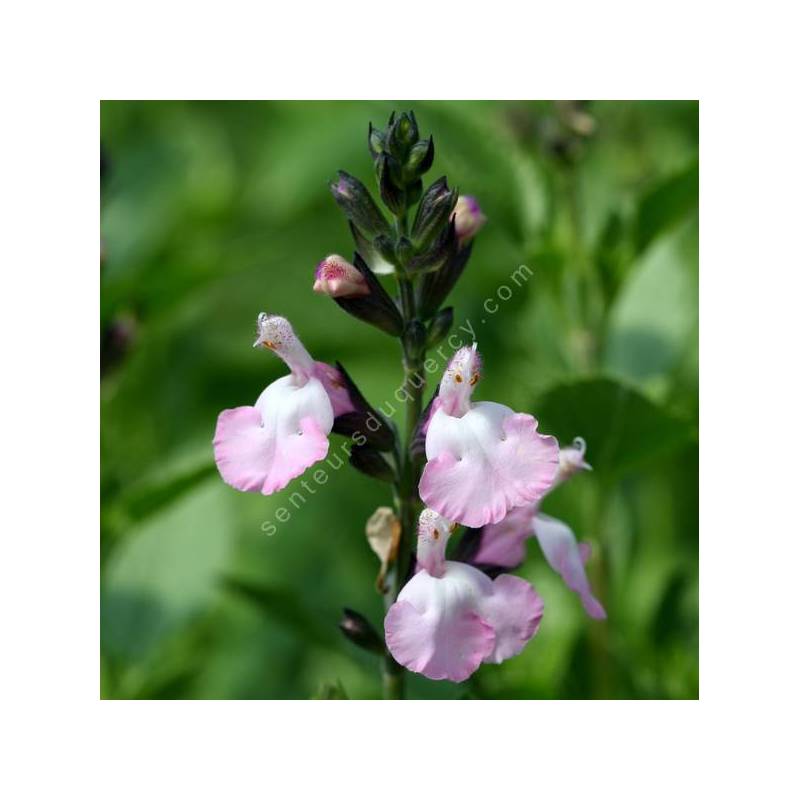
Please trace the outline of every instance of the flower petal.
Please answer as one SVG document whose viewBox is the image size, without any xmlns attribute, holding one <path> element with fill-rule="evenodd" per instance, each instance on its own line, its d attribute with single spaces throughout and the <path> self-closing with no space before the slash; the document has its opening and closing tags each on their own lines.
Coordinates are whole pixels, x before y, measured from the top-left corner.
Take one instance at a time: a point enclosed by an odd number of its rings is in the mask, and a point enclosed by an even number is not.
<svg viewBox="0 0 800 800">
<path fill-rule="evenodd" d="M 591 550 L 578 544 L 572 531 L 565 523 L 543 514 L 537 514 L 533 523 L 535 533 L 547 561 L 554 570 L 559 573 L 569 588 L 579 594 L 587 614 L 596 619 L 606 619 L 606 613 L 599 601 L 593 596 L 584 567 Z"/>
<path fill-rule="evenodd" d="M 425 503 L 448 519 L 473 527 L 500 522 L 512 508 L 539 500 L 552 485 L 558 466 L 558 445 L 554 437 L 537 434 L 537 421 L 531 415 L 515 413 L 506 406 L 490 402 L 482 402 L 474 405 L 461 417 L 450 416 L 440 407 L 432 417 L 426 438 L 426 454 L 428 458 L 420 484 L 420 495 Z"/>
<path fill-rule="evenodd" d="M 449 619 L 446 627 L 439 630 L 431 617 L 420 613 L 408 602 L 398 601 L 390 608 L 385 621 L 386 643 L 396 661 L 411 671 L 419 673 L 432 680 L 449 680 L 455 682 L 462 682 L 472 675 L 482 662 L 487 651 L 491 651 L 494 638 L 493 629 L 474 612 L 463 611 Z"/>
<path fill-rule="evenodd" d="M 285 487 L 291 479 L 301 474 L 307 467 L 326 456 L 328 449 L 327 437 L 333 425 L 333 413 L 330 401 L 320 381 L 311 377 L 303 386 L 298 386 L 291 374 L 276 381 L 265 389 L 254 407 L 242 407 L 224 411 L 219 415 L 214 441 L 215 458 L 219 471 L 226 483 L 242 491 L 258 491 L 268 495 Z"/>
<path fill-rule="evenodd" d="M 524 561 L 526 554 L 526 540 L 534 535 L 532 522 L 537 508 L 537 504 L 530 504 L 512 509 L 500 523 L 485 525 L 480 532 L 480 541 L 477 551 L 469 560 L 471 563 L 515 569 Z"/>
<path fill-rule="evenodd" d="M 478 605 L 478 613 L 493 627 L 495 634 L 495 643 L 493 651 L 483 660 L 490 663 L 499 663 L 519 653 L 538 630 L 544 612 L 544 603 L 532 586 L 524 580 L 515 576 L 504 574 L 493 580 L 493 592 Z"/>
<path fill-rule="evenodd" d="M 491 591 L 491 581 L 472 566 L 447 561 L 445 577 L 434 578 L 424 570 L 416 574 L 403 588 L 396 603 L 390 608 L 385 620 L 386 643 L 394 658 L 409 670 L 420 673 L 433 680 L 447 679 L 458 683 L 469 677 L 493 650 L 495 638 L 493 628 L 474 611 L 477 598 Z"/>
</svg>

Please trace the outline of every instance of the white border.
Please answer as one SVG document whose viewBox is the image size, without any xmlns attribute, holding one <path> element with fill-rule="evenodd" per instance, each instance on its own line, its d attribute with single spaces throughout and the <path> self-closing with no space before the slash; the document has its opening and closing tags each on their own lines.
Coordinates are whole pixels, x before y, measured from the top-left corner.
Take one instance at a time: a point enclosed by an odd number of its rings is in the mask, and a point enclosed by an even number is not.
<svg viewBox="0 0 800 800">
<path fill-rule="evenodd" d="M 745 792 L 787 797 L 797 785 L 787 704 L 797 699 L 796 480 L 798 205 L 796 46 L 788 4 L 600 3 L 518 4 L 349 3 L 274 5 L 259 3 L 161 3 L 39 3 L 7 10 L 2 64 L 13 106 L 3 122 L 4 255 L 3 316 L 6 485 L 2 591 L 6 746 L 5 796 L 225 797 L 341 790 L 355 796 L 498 795 L 516 788 L 547 797 L 695 797 Z M 319 98 L 388 97 L 624 97 L 701 98 L 702 337 L 701 702 L 677 703 L 102 703 L 97 700 L 98 597 L 97 180 L 98 98 Z"/>
</svg>

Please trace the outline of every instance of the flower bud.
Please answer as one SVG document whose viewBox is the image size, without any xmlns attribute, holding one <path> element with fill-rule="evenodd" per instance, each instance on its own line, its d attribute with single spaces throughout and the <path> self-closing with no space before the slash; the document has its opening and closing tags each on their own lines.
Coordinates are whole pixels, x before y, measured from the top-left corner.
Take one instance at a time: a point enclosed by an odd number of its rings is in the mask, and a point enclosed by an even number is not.
<svg viewBox="0 0 800 800">
<path fill-rule="evenodd" d="M 452 325 L 454 316 L 453 307 L 447 307 L 437 312 L 429 326 L 427 334 L 427 348 L 431 348 L 443 340 L 448 333 Z"/>
<path fill-rule="evenodd" d="M 381 197 L 385 205 L 395 214 L 402 214 L 405 209 L 405 193 L 397 183 L 393 173 L 397 171 L 397 163 L 392 156 L 384 152 L 378 157 L 376 168 Z"/>
<path fill-rule="evenodd" d="M 434 149 L 433 136 L 421 141 L 412 146 L 406 165 L 406 170 L 412 175 L 416 177 L 420 177 L 430 169 L 433 163 L 434 157 Z"/>
<path fill-rule="evenodd" d="M 339 255 L 334 254 L 328 256 L 318 264 L 315 274 L 314 291 L 334 298 L 339 297 L 348 298 L 369 295 L 369 288 L 365 278 L 355 267 Z"/>
<path fill-rule="evenodd" d="M 335 200 L 346 215 L 359 229 L 370 235 L 389 234 L 391 230 L 389 225 L 368 190 L 361 181 L 343 171 L 339 171 L 337 181 L 331 184 L 330 188 Z"/>
<path fill-rule="evenodd" d="M 453 218 L 455 221 L 457 235 L 460 243 L 466 242 L 472 239 L 483 226 L 487 220 L 475 198 L 470 196 L 460 196 L 455 206 L 453 213 Z"/>
<path fill-rule="evenodd" d="M 379 256 L 384 260 L 392 264 L 394 264 L 396 260 L 395 243 L 392 237 L 385 235 L 380 235 L 374 239 L 373 246 Z"/>
<path fill-rule="evenodd" d="M 343 296 L 335 294 L 331 295 L 336 303 L 343 309 L 354 317 L 373 325 L 393 336 L 400 336 L 403 332 L 403 319 L 394 300 L 390 297 L 372 271 L 360 255 L 355 253 L 353 267 L 363 278 L 368 291 L 364 294 Z"/>
<path fill-rule="evenodd" d="M 377 653 L 382 653 L 384 649 L 383 641 L 370 622 L 361 614 L 351 609 L 344 608 L 342 617 L 339 623 L 339 627 L 343 634 L 353 643 L 366 650 Z"/>
<path fill-rule="evenodd" d="M 412 239 L 418 247 L 423 248 L 430 244 L 441 231 L 447 223 L 454 211 L 458 197 L 457 192 L 451 191 L 448 187 L 446 178 L 442 177 L 430 185 L 422 197 L 417 212 L 412 228 Z"/>
<path fill-rule="evenodd" d="M 431 317 L 439 308 L 457 282 L 464 270 L 471 254 L 472 244 L 468 243 L 449 256 L 439 269 L 425 274 L 421 283 L 419 312 L 424 319 Z"/>
<path fill-rule="evenodd" d="M 395 481 L 396 477 L 394 469 L 378 451 L 367 445 L 359 447 L 357 446 L 352 448 L 349 460 L 352 466 L 368 476 L 391 483 Z"/>
<path fill-rule="evenodd" d="M 363 258 L 373 273 L 380 275 L 395 273 L 393 244 L 391 238 L 384 236 L 377 236 L 374 242 L 369 240 L 353 223 L 348 222 L 358 252 Z M 389 244 L 385 249 L 377 247 L 378 242 Z M 389 257 L 390 261 L 384 255 L 384 251 Z"/>
<path fill-rule="evenodd" d="M 387 147 L 391 154 L 400 161 L 404 162 L 411 146 L 418 142 L 419 136 L 419 131 L 415 116 L 413 112 L 403 113 L 394 121 L 390 125 L 386 139 Z"/>
<path fill-rule="evenodd" d="M 456 234 L 455 224 L 453 220 L 441 231 L 439 235 L 429 247 L 418 254 L 408 262 L 407 269 L 411 272 L 422 272 L 436 270 L 457 253 L 459 248 L 459 240 Z"/>
<path fill-rule="evenodd" d="M 348 413 L 341 414 L 334 419 L 333 431 L 339 434 L 351 437 L 355 444 L 368 444 L 380 451 L 389 451 L 393 449 L 395 441 L 395 432 L 390 422 L 371 406 L 340 362 L 337 362 L 338 376 L 345 389 L 353 410 Z"/>
<path fill-rule="evenodd" d="M 427 332 L 423 324 L 418 320 L 414 319 L 409 322 L 406 327 L 403 338 L 406 352 L 415 355 L 419 355 L 424 349 L 427 336 Z"/>
<path fill-rule="evenodd" d="M 372 122 L 369 123 L 368 140 L 368 144 L 371 155 L 374 161 L 383 151 L 385 147 L 385 142 L 386 138 L 383 132 L 373 127 Z"/>
<path fill-rule="evenodd" d="M 406 185 L 405 193 L 405 201 L 407 208 L 418 202 L 422 194 L 423 187 L 423 183 L 421 179 L 418 179 Z"/>
</svg>

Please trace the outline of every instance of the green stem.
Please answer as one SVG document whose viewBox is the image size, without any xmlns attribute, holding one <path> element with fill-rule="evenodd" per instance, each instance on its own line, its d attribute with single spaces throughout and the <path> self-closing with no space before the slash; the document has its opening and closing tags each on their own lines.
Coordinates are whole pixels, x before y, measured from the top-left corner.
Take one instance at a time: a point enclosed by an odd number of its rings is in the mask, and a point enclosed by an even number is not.
<svg viewBox="0 0 800 800">
<path fill-rule="evenodd" d="M 384 598 L 387 610 L 396 599 L 408 573 L 412 546 L 414 541 L 419 502 L 418 497 L 419 468 L 411 454 L 413 436 L 420 418 L 425 387 L 425 376 L 422 366 L 425 356 L 424 348 L 419 352 L 412 351 L 410 343 L 404 341 L 403 363 L 404 371 L 403 385 L 406 408 L 405 443 L 400 455 L 400 477 L 395 489 L 395 504 L 401 527 L 401 532 L 396 556 L 392 569 L 391 589 Z M 404 695 L 404 670 L 393 658 L 387 649 L 384 659 L 383 678 L 384 699 L 402 699 Z M 407 324 L 416 318 L 416 307 L 413 281 L 404 276 L 398 275 L 403 315 Z"/>
</svg>

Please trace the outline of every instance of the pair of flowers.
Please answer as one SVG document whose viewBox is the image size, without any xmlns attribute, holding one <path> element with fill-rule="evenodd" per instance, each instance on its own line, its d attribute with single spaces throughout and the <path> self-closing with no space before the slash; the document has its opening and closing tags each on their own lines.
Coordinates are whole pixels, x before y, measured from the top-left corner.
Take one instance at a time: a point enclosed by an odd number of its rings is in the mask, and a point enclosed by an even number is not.
<svg viewBox="0 0 800 800">
<path fill-rule="evenodd" d="M 420 484 L 420 496 L 427 505 L 419 520 L 417 562 L 419 570 L 408 582 L 387 614 L 385 625 L 386 643 L 397 662 L 432 679 L 466 680 L 482 663 L 498 663 L 520 652 L 538 630 L 544 610 L 543 601 L 531 585 L 519 577 L 502 573 L 492 581 L 479 567 L 506 570 L 517 568 L 525 558 L 525 540 L 535 535 L 549 564 L 581 598 L 589 615 L 602 619 L 606 614 L 590 589 L 584 566 L 590 552 L 587 545 L 579 545 L 568 526 L 539 512 L 539 502 L 548 491 L 581 469 L 588 469 L 583 440 L 561 450 L 553 437 L 539 435 L 535 418 L 493 402 L 472 403 L 471 396 L 480 375 L 480 359 L 476 347 L 459 349 L 447 367 L 425 433 L 426 464 Z M 469 563 L 445 560 L 445 549 L 456 522 L 477 529 L 478 542 Z"/>
</svg>

